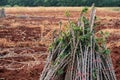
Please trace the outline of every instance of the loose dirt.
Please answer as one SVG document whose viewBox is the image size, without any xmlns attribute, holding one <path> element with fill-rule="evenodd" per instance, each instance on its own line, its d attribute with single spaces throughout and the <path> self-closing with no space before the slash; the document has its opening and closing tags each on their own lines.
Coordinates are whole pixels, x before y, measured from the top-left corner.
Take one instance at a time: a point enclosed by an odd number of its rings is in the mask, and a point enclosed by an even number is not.
<svg viewBox="0 0 120 80">
<path fill-rule="evenodd" d="M 40 11 L 34 12 L 30 12 L 24 11 L 26 12 L 21 11 L 17 12 L 13 11 L 6 11 L 6 18 L 1 18 L 0 21 L 0 80 L 38 80 L 41 73 L 46 62 L 46 60 L 48 53 L 48 47 L 52 41 L 53 39 L 53 32 L 55 29 L 58 33 L 59 29 L 59 23 L 61 20 L 63 24 L 62 27 L 67 25 L 67 19 L 64 14 L 64 11 L 46 11 L 38 12 Z M 105 11 L 101 10 L 103 11 L 98 10 L 97 13 L 98 18 L 98 22 L 96 22 L 100 25 L 96 28 L 97 32 L 101 30 L 106 31 L 107 31 L 111 34 L 110 35 L 107 41 L 107 45 L 110 49 L 111 51 L 111 55 L 113 63 L 115 70 L 116 75 L 118 80 L 120 79 L 120 18 L 120 12 Z M 74 21 L 75 23 L 77 20 L 79 15 L 79 11 L 71 11 L 71 14 L 70 19 Z"/>
</svg>

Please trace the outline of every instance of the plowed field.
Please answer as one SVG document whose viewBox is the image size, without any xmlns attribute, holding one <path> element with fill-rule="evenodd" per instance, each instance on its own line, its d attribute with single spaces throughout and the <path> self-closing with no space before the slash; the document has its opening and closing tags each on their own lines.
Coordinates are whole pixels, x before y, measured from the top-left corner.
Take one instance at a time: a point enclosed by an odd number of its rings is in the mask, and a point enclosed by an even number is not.
<svg viewBox="0 0 120 80">
<path fill-rule="evenodd" d="M 67 17 L 65 17 L 64 12 L 65 14 L 65 10 L 60 10 L 56 8 L 55 10 L 51 9 L 47 10 L 41 10 L 38 8 L 34 9 L 28 8 L 24 8 L 24 10 L 15 8 L 6 8 L 6 17 L 4 18 L 0 18 L 0 80 L 38 80 L 41 73 L 46 62 L 47 55 L 49 54 L 47 49 L 53 39 L 53 34 L 54 30 L 59 31 L 59 24 L 60 20 L 63 24 L 62 23 L 62 28 L 67 25 Z M 104 10 L 99 9 L 97 10 L 98 22 L 99 24 L 96 30 L 98 31 L 102 30 L 104 31 L 108 31 L 110 34 L 109 39 L 108 37 L 107 43 L 108 49 L 109 47 L 111 51 L 111 55 L 115 71 L 116 75 L 118 80 L 120 80 L 120 11 L 114 11 Z M 76 22 L 79 16 L 80 12 L 79 10 L 70 10 L 71 15 L 70 18 L 72 20 L 75 22 Z"/>
</svg>

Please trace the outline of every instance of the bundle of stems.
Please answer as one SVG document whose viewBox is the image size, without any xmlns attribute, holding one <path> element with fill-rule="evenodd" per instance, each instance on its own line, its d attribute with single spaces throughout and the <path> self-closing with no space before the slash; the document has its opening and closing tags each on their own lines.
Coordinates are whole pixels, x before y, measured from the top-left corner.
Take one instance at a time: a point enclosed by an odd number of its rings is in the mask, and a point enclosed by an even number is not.
<svg viewBox="0 0 120 80">
<path fill-rule="evenodd" d="M 112 63 L 111 58 L 109 53 L 110 53 L 109 49 L 107 49 L 106 44 L 106 37 L 104 33 L 102 32 L 100 33 L 101 37 L 96 37 L 95 34 L 95 16 L 96 10 L 94 6 L 94 4 L 91 9 L 90 19 L 88 19 L 85 15 L 87 11 L 87 8 L 83 9 L 78 20 L 78 24 L 77 25 L 71 21 L 69 19 L 69 27 L 67 31 L 65 32 L 60 31 L 59 37 L 55 39 L 51 45 L 49 49 L 50 51 L 50 53 L 47 59 L 47 62 L 42 73 L 40 77 L 40 80 L 116 80 L 116 78 Z"/>
<path fill-rule="evenodd" d="M 5 13 L 5 9 L 3 8 L 1 9 L 0 10 L 0 18 L 4 18 L 6 16 Z"/>
</svg>

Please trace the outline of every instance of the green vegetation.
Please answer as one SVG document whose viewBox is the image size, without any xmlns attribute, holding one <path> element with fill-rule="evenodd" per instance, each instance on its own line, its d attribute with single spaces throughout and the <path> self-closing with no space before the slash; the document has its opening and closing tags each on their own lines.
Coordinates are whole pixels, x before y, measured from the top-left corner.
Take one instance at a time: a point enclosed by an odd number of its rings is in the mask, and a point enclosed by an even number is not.
<svg viewBox="0 0 120 80">
<path fill-rule="evenodd" d="M 110 50 L 107 48 L 106 43 L 106 39 L 109 35 L 109 33 L 108 32 L 104 32 L 102 31 L 99 33 L 100 37 L 98 37 L 95 33 L 95 29 L 97 26 L 95 22 L 97 20 L 95 15 L 96 11 L 94 4 L 91 9 L 90 19 L 86 16 L 88 12 L 88 8 L 86 6 L 82 11 L 80 17 L 79 16 L 78 24 L 74 23 L 69 17 L 70 17 L 70 12 L 68 11 L 65 12 L 65 14 L 68 19 L 68 25 L 66 31 L 62 31 L 60 25 L 60 32 L 58 36 L 54 40 L 53 38 L 53 43 L 51 44 L 49 49 L 50 51 L 49 55 L 47 59 L 47 62 L 42 73 L 40 77 L 40 80 L 52 80 L 50 79 L 57 80 L 98 80 L 116 80 L 114 70 L 109 70 L 113 68 L 113 67 L 110 55 Z M 52 63 L 54 64 L 49 64 Z M 108 71 L 103 71 L 106 70 Z"/>
<path fill-rule="evenodd" d="M 120 0 L 0 0 L 0 6 L 10 5 L 13 6 L 17 5 L 20 6 L 90 6 L 93 2 L 94 4 L 95 2 L 96 6 L 120 6 Z"/>
</svg>

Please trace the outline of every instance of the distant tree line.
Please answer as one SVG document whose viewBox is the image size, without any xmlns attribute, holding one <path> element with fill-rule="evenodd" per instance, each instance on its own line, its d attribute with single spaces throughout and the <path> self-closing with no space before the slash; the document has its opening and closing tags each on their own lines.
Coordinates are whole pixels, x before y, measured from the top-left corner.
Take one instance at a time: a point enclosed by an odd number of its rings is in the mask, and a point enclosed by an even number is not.
<svg viewBox="0 0 120 80">
<path fill-rule="evenodd" d="M 120 4 L 120 0 L 0 0 L 0 6 L 6 6 L 7 5 L 12 6 L 16 6 L 14 5 L 19 6 L 91 6 L 92 3 L 95 3 L 96 6 L 101 6 L 99 7 L 104 6 L 112 6 L 110 7 L 114 6 L 118 6 L 119 8 Z"/>
</svg>

